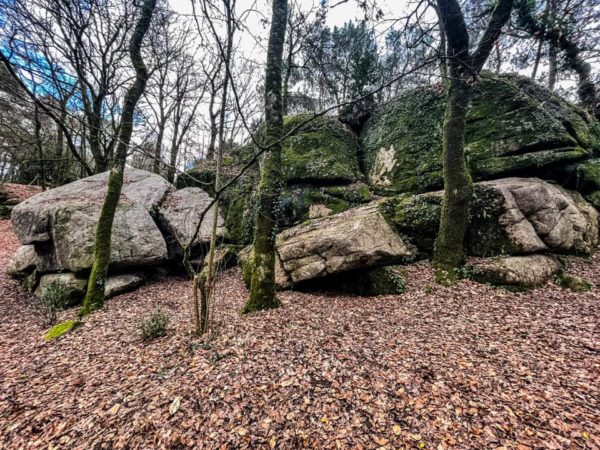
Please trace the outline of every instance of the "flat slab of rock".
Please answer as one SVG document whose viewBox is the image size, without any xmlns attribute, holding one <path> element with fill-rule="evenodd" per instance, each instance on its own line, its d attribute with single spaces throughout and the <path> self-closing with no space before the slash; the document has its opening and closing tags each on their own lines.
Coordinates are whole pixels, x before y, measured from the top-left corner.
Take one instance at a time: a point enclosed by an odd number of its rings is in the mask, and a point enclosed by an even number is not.
<svg viewBox="0 0 600 450">
<path fill-rule="evenodd" d="M 210 196 L 200 188 L 194 187 L 187 187 L 168 194 L 159 211 L 160 220 L 173 241 L 168 243 L 179 249 L 189 244 L 194 236 L 197 225 L 202 220 L 197 234 L 193 242 L 192 247 L 209 242 L 211 238 L 211 232 L 215 211 L 214 206 L 209 209 L 202 218 L 202 215 L 212 200 Z M 222 237 L 226 235 L 225 224 L 220 214 L 217 219 L 217 236 Z"/>
<path fill-rule="evenodd" d="M 560 269 L 560 264 L 556 256 L 548 255 L 535 254 L 524 256 L 514 256 L 500 257 L 477 260 L 470 264 L 470 271 L 474 279 L 478 281 L 492 283 L 490 284 L 520 288 L 530 288 L 543 285 L 557 274 Z"/>
<path fill-rule="evenodd" d="M 141 275 L 135 274 L 123 274 L 121 275 L 115 275 L 108 278 L 105 285 L 105 297 L 110 298 L 136 289 L 144 283 L 144 279 Z"/>
<path fill-rule="evenodd" d="M 288 275 L 286 280 L 278 278 L 277 283 L 281 286 L 286 286 L 294 283 L 354 269 L 370 267 L 397 262 L 402 259 L 414 256 L 412 248 L 405 244 L 400 236 L 387 222 L 380 212 L 377 204 L 371 204 L 356 208 L 286 230 L 277 236 L 277 253 L 283 272 Z"/>
</svg>

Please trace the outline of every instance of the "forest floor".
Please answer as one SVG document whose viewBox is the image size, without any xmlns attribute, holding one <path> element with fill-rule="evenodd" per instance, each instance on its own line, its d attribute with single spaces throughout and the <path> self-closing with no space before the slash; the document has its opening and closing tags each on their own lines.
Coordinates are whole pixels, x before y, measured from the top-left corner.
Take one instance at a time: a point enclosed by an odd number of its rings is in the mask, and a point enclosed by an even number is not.
<svg viewBox="0 0 600 450">
<path fill-rule="evenodd" d="M 168 278 L 112 299 L 75 331 L 52 343 L 43 342 L 44 329 L 30 304 L 31 297 L 1 271 L 0 282 L 0 449 L 32 449 L 285 448 L 377 448 L 472 449 L 600 448 L 600 289 L 578 295 L 551 285 L 525 293 L 512 293 L 463 280 L 451 290 L 434 284 L 431 268 L 424 264 L 409 265 L 409 290 L 403 295 L 371 298 L 292 292 L 281 293 L 282 308 L 240 318 L 238 313 L 247 295 L 237 268 L 223 273 L 217 285 L 216 333 L 206 342 L 191 335 L 190 283 L 183 278 Z M 167 335 L 149 343 L 141 341 L 138 328 L 140 321 L 159 308 L 171 319 Z M 5 266 L 18 244 L 8 221 L 0 221 L 0 268 Z M 590 261 L 572 260 L 570 271 L 593 281 L 600 280 L 600 254 Z M 76 315 L 74 309 L 63 313 L 64 318 Z"/>
</svg>

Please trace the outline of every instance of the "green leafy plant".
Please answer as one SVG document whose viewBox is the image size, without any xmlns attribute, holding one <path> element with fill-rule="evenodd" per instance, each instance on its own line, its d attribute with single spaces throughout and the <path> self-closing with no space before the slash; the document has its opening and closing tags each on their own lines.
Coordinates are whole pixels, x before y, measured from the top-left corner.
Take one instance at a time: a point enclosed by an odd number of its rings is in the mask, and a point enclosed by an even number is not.
<svg viewBox="0 0 600 450">
<path fill-rule="evenodd" d="M 147 341 L 155 339 L 166 335 L 169 321 L 168 317 L 161 311 L 157 310 L 149 317 L 143 321 L 141 323 L 139 327 L 142 340 Z"/>
<path fill-rule="evenodd" d="M 45 325 L 52 325 L 56 323 L 58 311 L 64 309 L 68 306 L 70 293 L 67 287 L 62 283 L 58 281 L 53 281 L 43 288 L 40 295 L 36 297 L 37 301 L 35 306 Z"/>
</svg>

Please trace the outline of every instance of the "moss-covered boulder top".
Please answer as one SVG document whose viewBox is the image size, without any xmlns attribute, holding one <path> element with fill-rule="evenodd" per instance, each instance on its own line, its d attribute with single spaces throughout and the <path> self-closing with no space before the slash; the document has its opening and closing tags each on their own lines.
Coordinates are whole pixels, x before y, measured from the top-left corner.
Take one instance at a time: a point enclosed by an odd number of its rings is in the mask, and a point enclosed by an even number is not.
<svg viewBox="0 0 600 450">
<path fill-rule="evenodd" d="M 284 121 L 284 132 L 289 133 L 296 130 L 283 144 L 282 159 L 282 167 L 284 176 L 288 183 L 308 182 L 316 184 L 353 183 L 363 178 L 359 165 L 358 158 L 360 150 L 359 140 L 351 130 L 333 117 L 321 116 L 303 125 L 311 116 L 310 114 L 300 114 L 286 117 Z"/>
<path fill-rule="evenodd" d="M 584 112 L 555 94 L 527 79 L 512 75 L 498 78 L 484 78 L 476 86 L 469 114 L 465 139 L 468 159 L 474 179 L 491 179 L 511 175 L 543 176 L 549 169 L 571 162 L 587 159 L 597 151 L 600 134 L 597 123 L 590 120 Z M 445 107 L 445 95 L 441 89 L 423 87 L 408 91 L 392 102 L 376 111 L 366 123 L 361 135 L 367 174 L 370 184 L 380 192 L 424 192 L 442 187 L 442 132 Z"/>
</svg>

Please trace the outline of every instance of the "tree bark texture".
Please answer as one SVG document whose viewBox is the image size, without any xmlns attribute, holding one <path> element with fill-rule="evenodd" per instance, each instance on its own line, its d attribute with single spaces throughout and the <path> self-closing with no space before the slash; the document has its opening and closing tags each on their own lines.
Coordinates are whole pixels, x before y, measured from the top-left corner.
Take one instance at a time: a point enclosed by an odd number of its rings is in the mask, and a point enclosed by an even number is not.
<svg viewBox="0 0 600 450">
<path fill-rule="evenodd" d="M 281 160 L 281 143 L 277 143 L 283 135 L 282 74 L 282 62 L 287 20 L 287 0 L 273 0 L 272 20 L 269 38 L 265 84 L 265 145 L 273 145 L 265 154 L 262 161 L 253 249 L 251 260 L 252 268 L 249 298 L 241 313 L 246 313 L 276 307 L 280 305 L 275 293 L 275 256 L 276 218 L 280 192 L 282 187 Z"/>
</svg>

